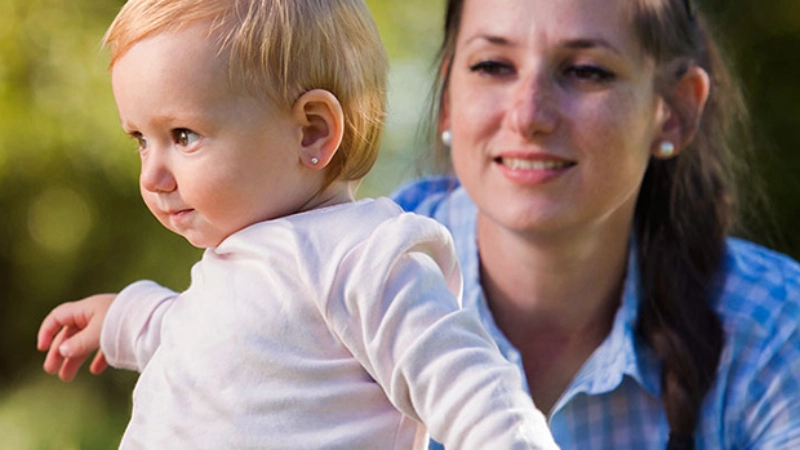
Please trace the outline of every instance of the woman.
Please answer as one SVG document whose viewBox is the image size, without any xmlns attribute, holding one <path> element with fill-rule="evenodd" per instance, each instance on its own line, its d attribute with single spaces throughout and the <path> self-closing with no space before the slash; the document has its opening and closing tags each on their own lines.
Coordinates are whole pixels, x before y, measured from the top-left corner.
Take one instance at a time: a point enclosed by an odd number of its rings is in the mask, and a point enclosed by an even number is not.
<svg viewBox="0 0 800 450">
<path fill-rule="evenodd" d="M 436 120 L 456 176 L 421 180 L 397 192 L 394 198 L 407 209 L 437 218 L 453 232 L 465 276 L 465 306 L 477 309 L 503 352 L 523 370 L 534 402 L 547 414 L 556 440 L 564 448 L 800 448 L 800 266 L 789 258 L 727 235 L 738 200 L 734 179 L 738 141 L 731 133 L 744 130 L 739 97 L 702 19 L 688 0 L 448 0 Z"/>
</svg>

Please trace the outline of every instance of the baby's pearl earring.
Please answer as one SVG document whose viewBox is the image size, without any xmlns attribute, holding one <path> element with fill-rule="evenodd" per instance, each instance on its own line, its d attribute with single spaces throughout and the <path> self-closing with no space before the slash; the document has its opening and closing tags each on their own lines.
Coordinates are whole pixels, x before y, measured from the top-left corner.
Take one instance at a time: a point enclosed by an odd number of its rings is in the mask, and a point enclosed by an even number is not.
<svg viewBox="0 0 800 450">
<path fill-rule="evenodd" d="M 672 157 L 675 152 L 675 145 L 670 141 L 664 139 L 659 145 L 658 153 L 659 157 L 666 159 Z"/>
<path fill-rule="evenodd" d="M 310 159 L 310 163 L 313 165 L 315 165 L 319 163 L 319 159 L 317 157 L 313 157 Z"/>
<path fill-rule="evenodd" d="M 441 141 L 444 146 L 448 148 L 450 148 L 452 143 L 452 134 L 450 130 L 443 130 L 441 134 Z"/>
</svg>

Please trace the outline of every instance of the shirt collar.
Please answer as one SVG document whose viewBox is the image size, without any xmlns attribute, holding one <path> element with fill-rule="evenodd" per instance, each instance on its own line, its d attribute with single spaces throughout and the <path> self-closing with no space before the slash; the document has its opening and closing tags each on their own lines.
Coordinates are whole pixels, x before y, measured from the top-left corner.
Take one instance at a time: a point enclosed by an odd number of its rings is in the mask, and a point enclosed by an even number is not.
<svg viewBox="0 0 800 450">
<path fill-rule="evenodd" d="M 630 377 L 646 391 L 657 398 L 660 394 L 660 364 L 657 357 L 636 335 L 636 324 L 640 302 L 640 280 L 636 258 L 636 240 L 631 239 L 626 277 L 620 306 L 615 316 L 611 331 L 606 338 L 590 357 L 579 372 L 568 390 L 576 393 L 583 392 L 594 395 L 610 392 L 618 387 L 626 376 Z"/>
<path fill-rule="evenodd" d="M 627 270 L 621 304 L 615 316 L 611 332 L 582 367 L 558 404 L 581 392 L 593 395 L 609 392 L 617 388 L 626 376 L 630 377 L 647 392 L 657 398 L 660 394 L 660 365 L 657 356 L 634 334 L 640 300 L 639 287 L 640 281 L 636 259 L 636 242 L 631 239 Z M 478 311 L 484 326 L 489 332 L 506 358 L 522 369 L 522 361 L 519 353 L 498 328 L 493 318 L 480 283 L 480 267 L 477 245 L 477 209 L 461 186 L 451 193 L 448 206 L 438 211 L 447 217 L 436 217 L 453 232 L 457 254 L 464 274 L 464 307 Z"/>
</svg>

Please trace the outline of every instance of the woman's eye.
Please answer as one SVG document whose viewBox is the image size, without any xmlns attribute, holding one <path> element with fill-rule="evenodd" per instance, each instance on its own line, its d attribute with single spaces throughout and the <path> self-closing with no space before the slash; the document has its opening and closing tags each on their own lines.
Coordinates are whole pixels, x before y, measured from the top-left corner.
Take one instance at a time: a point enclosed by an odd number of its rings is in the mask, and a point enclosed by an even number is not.
<svg viewBox="0 0 800 450">
<path fill-rule="evenodd" d="M 514 74 L 514 68 L 509 64 L 498 61 L 488 60 L 486 61 L 482 61 L 469 67 L 470 71 L 485 75 L 494 76 L 500 76 Z"/>
<path fill-rule="evenodd" d="M 566 68 L 565 74 L 580 81 L 584 81 L 598 83 L 603 83 L 611 81 L 615 78 L 615 75 L 609 71 L 597 66 L 587 65 L 577 65 Z"/>
<path fill-rule="evenodd" d="M 184 147 L 187 147 L 192 145 L 199 140 L 200 136 L 196 133 L 190 130 L 186 129 L 175 129 L 174 132 L 174 138 L 176 143 Z"/>
</svg>

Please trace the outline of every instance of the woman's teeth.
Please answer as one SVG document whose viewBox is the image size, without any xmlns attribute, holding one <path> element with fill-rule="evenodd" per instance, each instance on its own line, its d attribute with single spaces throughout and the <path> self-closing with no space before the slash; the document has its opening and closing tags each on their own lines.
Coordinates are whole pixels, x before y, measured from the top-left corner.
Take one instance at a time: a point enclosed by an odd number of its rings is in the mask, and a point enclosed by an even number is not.
<svg viewBox="0 0 800 450">
<path fill-rule="evenodd" d="M 553 170 L 565 168 L 574 165 L 573 162 L 561 160 L 537 160 L 514 158 L 500 158 L 500 163 L 513 170 Z"/>
</svg>

